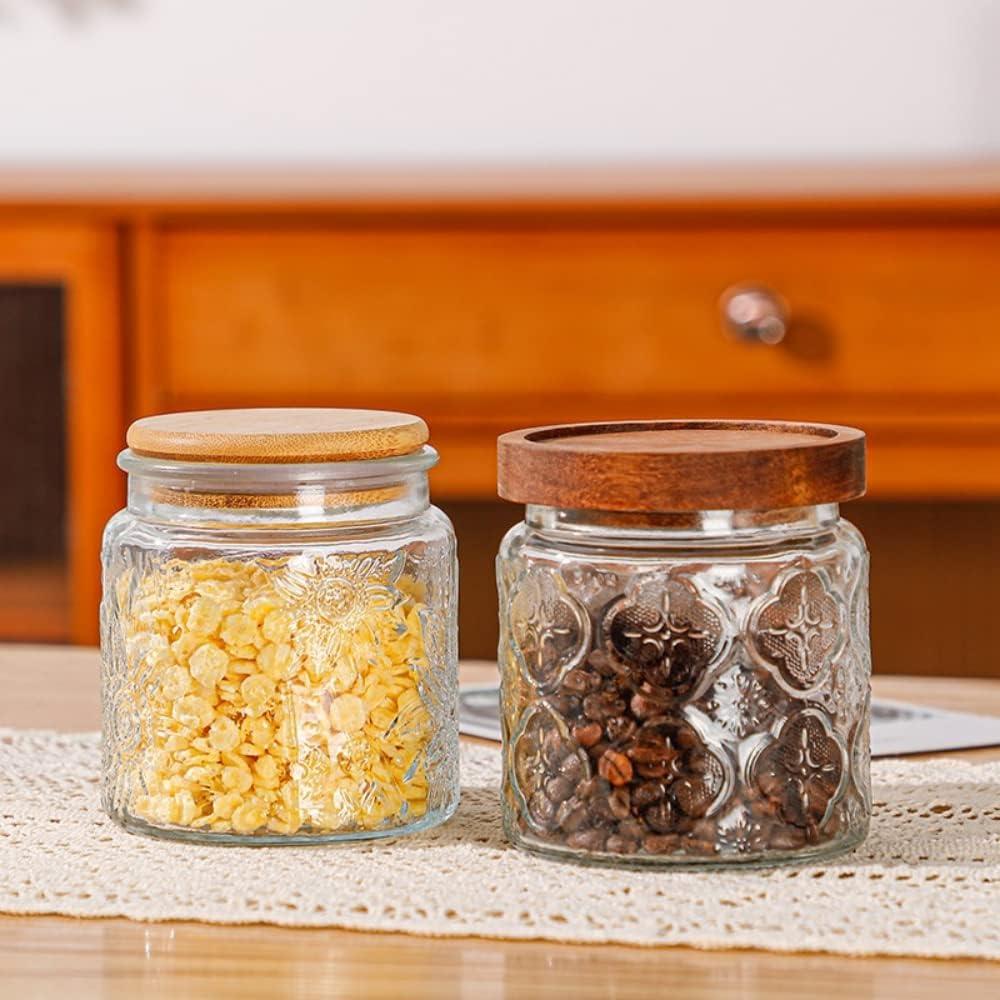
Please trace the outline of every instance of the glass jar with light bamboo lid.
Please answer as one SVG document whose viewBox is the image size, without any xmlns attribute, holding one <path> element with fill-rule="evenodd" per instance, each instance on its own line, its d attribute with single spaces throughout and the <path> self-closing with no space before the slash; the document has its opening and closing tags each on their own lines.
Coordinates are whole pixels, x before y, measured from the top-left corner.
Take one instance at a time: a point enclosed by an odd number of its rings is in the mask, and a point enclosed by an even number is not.
<svg viewBox="0 0 1000 1000">
<path fill-rule="evenodd" d="M 454 812 L 458 799 L 456 544 L 450 521 L 429 502 L 427 473 L 437 460 L 423 420 L 403 413 L 329 409 L 246 409 L 167 414 L 134 422 L 118 464 L 128 473 L 128 504 L 107 525 L 103 546 L 104 594 L 102 606 L 103 800 L 109 814 L 129 830 L 171 838 L 224 843 L 310 843 L 395 835 L 440 823 Z"/>
</svg>

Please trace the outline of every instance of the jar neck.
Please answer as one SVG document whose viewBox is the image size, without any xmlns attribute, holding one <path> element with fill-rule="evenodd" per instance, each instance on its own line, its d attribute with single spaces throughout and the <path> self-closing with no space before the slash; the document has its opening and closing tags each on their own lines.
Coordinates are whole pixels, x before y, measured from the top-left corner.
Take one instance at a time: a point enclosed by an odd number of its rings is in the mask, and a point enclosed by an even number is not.
<svg viewBox="0 0 1000 1000">
<path fill-rule="evenodd" d="M 128 511 L 142 518 L 180 524 L 233 527 L 275 527 L 309 525 L 337 525 L 350 526 L 406 520 L 417 516 L 429 508 L 428 470 L 437 462 L 437 453 L 428 446 L 410 455 L 370 460 L 302 464 L 242 464 L 186 462 L 140 456 L 127 449 L 119 455 L 118 463 L 128 474 Z"/>
<path fill-rule="evenodd" d="M 527 524 L 545 535 L 572 543 L 633 546 L 645 544 L 658 545 L 665 543 L 695 544 L 753 544 L 816 534 L 830 529 L 839 522 L 839 507 L 836 503 L 761 511 L 743 510 L 720 510 L 661 512 L 617 512 L 593 510 L 572 510 L 539 505 L 527 505 L 525 517 Z"/>
</svg>

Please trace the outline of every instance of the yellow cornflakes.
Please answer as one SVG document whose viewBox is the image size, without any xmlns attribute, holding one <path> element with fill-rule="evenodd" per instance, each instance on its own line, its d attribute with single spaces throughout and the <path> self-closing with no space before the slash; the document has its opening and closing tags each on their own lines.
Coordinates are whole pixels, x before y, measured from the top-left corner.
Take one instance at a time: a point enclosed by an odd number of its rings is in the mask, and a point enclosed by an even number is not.
<svg viewBox="0 0 1000 1000">
<path fill-rule="evenodd" d="M 142 676 L 147 706 L 129 808 L 152 823 L 240 834 L 263 832 L 286 834 L 367 830 L 415 819 L 426 812 L 428 788 L 422 758 L 431 734 L 431 722 L 418 685 L 426 664 L 421 621 L 423 586 L 404 576 L 391 589 L 393 600 L 373 600 L 338 634 L 335 620 L 325 626 L 332 634 L 318 634 L 316 609 L 307 614 L 274 586 L 273 577 L 254 564 L 224 560 L 187 563 L 176 560 L 144 576 L 124 618 L 130 670 Z"/>
</svg>

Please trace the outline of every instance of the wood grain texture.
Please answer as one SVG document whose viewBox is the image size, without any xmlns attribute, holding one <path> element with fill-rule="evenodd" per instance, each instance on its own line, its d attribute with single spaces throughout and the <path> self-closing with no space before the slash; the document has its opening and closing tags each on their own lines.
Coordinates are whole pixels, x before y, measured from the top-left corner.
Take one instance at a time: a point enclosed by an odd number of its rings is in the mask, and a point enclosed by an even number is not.
<svg viewBox="0 0 1000 1000">
<path fill-rule="evenodd" d="M 839 426 L 785 422 L 724 421 L 659 421 L 554 425 L 507 433 L 498 440 L 498 491 L 502 499 L 572 509 L 649 512 L 732 509 L 763 510 L 847 501 L 865 493 L 865 444 L 863 431 Z"/>
<path fill-rule="evenodd" d="M 410 454 L 420 449 L 428 440 L 428 427 L 421 418 L 404 413 L 358 409 L 316 408 L 250 408 L 171 413 L 142 418 L 132 423 L 127 432 L 127 442 L 132 451 L 141 456 L 187 461 L 254 464 L 265 463 L 291 464 L 378 459 Z"/>
<path fill-rule="evenodd" d="M 685 417 L 817 420 L 860 426 L 870 433 L 870 489 L 877 496 L 996 495 L 1000 490 L 1000 360 L 996 357 L 994 276 L 1000 272 L 1000 228 L 991 226 L 818 225 L 722 227 L 706 218 L 700 226 L 631 228 L 598 224 L 531 226 L 517 222 L 375 226 L 209 223 L 168 227 L 160 240 L 162 311 L 155 341 L 162 398 L 172 408 L 250 404 L 375 406 L 419 412 L 432 425 L 443 462 L 433 484 L 448 497 L 492 495 L 494 436 L 517 427 L 557 422 Z M 724 333 L 717 304 L 727 286 L 751 279 L 778 289 L 790 302 L 792 321 L 786 341 L 774 347 L 740 342 Z"/>
<path fill-rule="evenodd" d="M 301 997 L 346 998 L 504 998 L 534 1000 L 539 997 L 646 999 L 661 996 L 718 1000 L 844 996 L 931 999 L 957 991 L 967 1000 L 993 1000 L 1000 982 L 1000 968 L 994 963 L 961 960 L 945 961 L 692 950 L 453 939 L 426 939 L 410 936 L 256 926 L 212 926 L 189 923 L 144 924 L 130 921 L 0 916 L 0 973 L 5 994 L 33 999 L 64 995 L 83 1000 L 132 1000 L 135 996 L 203 998 Z M 0 725 L 47 727 L 70 731 L 94 729 L 98 722 L 96 650 L 0 645 Z M 885 697 L 1000 714 L 1000 681 L 956 681 L 949 679 L 875 678 L 876 693 Z M 482 682 L 496 677 L 496 664 L 462 664 L 463 681 Z M 999 750 L 978 750 L 955 755 L 970 760 L 998 759 Z"/>
</svg>

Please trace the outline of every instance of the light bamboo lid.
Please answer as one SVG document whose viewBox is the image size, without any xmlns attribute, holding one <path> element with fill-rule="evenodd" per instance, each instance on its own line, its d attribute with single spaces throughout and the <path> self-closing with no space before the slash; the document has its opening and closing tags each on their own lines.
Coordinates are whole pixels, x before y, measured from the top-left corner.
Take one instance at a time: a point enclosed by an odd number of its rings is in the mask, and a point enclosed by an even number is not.
<svg viewBox="0 0 1000 1000">
<path fill-rule="evenodd" d="M 420 417 L 398 412 L 331 408 L 261 408 L 200 411 L 156 415 L 135 421 L 127 431 L 127 444 L 136 455 L 182 461 L 245 464 L 270 464 L 315 463 L 389 458 L 418 452 L 428 439 L 428 427 Z"/>
<path fill-rule="evenodd" d="M 729 509 L 763 510 L 846 501 L 865 493 L 865 434 L 857 429 L 834 425 L 772 421 L 669 420 L 539 427 L 501 435 L 498 444 L 498 493 L 505 499 L 528 504 L 622 512 L 662 512 Z"/>
</svg>

